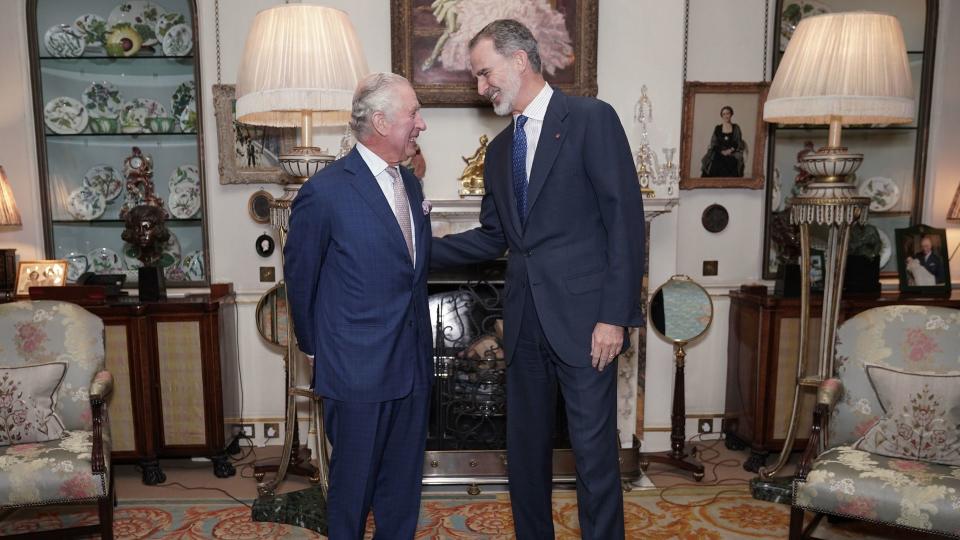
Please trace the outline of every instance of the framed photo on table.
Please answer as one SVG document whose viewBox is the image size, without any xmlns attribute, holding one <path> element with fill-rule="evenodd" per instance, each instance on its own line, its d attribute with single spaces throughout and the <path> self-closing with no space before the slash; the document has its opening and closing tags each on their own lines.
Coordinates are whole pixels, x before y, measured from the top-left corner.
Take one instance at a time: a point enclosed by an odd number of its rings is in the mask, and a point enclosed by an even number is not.
<svg viewBox="0 0 960 540">
<path fill-rule="evenodd" d="M 276 183 L 285 184 L 293 182 L 295 179 L 285 174 L 280 167 L 279 155 L 293 148 L 296 144 L 296 128 L 283 128 L 248 125 L 236 121 L 235 106 L 235 85 L 213 85 L 214 106 L 217 128 L 220 184 Z"/>
<path fill-rule="evenodd" d="M 767 128 L 762 116 L 769 83 L 686 82 L 684 86 L 679 185 L 681 189 L 712 188 L 737 188 L 760 189 L 764 186 L 764 158 Z"/>
<path fill-rule="evenodd" d="M 567 94 L 596 96 L 597 92 L 596 69 L 598 14 L 598 0 L 395 0 L 391 3 L 391 35 L 392 71 L 409 79 L 423 106 L 484 106 L 487 102 L 477 94 L 477 84 L 468 67 L 470 39 L 486 25 L 496 19 L 513 18 L 525 24 L 538 41 L 543 73 L 547 81 Z"/>
<path fill-rule="evenodd" d="M 921 224 L 910 228 L 895 229 L 895 237 L 899 283 L 899 289 L 903 292 L 912 292 L 928 294 L 951 294 L 951 286 L 945 229 L 940 229 Z"/>
<path fill-rule="evenodd" d="M 29 296 L 29 287 L 46 286 L 62 286 L 66 284 L 67 276 L 67 260 L 39 260 L 37 261 L 21 261 L 18 266 L 15 292 L 16 296 Z"/>
</svg>

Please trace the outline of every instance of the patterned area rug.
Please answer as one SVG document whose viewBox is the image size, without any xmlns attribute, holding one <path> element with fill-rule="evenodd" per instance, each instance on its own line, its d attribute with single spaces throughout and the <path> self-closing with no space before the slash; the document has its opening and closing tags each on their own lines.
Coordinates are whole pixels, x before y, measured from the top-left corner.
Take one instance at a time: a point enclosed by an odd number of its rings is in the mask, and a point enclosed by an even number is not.
<svg viewBox="0 0 960 540">
<path fill-rule="evenodd" d="M 787 506 L 753 500 L 745 488 L 705 487 L 670 489 L 662 499 L 660 490 L 637 491 L 625 494 L 627 539 L 786 539 L 789 516 Z M 324 538 L 317 533 L 288 525 L 250 521 L 250 509 L 232 501 L 214 500 L 145 500 L 122 502 L 115 512 L 115 536 L 118 540 L 151 539 L 178 540 L 213 539 L 234 540 Z M 508 497 L 504 494 L 471 496 L 456 494 L 425 494 L 417 539 L 458 539 L 468 540 L 513 538 L 513 525 Z M 69 513 L 45 511 L 6 517 L 0 524 L 0 534 L 27 532 L 80 523 L 96 523 L 96 512 L 91 509 Z M 580 539 L 574 492 L 563 491 L 554 493 L 554 517 L 557 539 Z M 921 538 L 901 531 L 872 529 L 859 525 L 842 529 L 823 523 L 816 533 L 820 538 Z"/>
</svg>

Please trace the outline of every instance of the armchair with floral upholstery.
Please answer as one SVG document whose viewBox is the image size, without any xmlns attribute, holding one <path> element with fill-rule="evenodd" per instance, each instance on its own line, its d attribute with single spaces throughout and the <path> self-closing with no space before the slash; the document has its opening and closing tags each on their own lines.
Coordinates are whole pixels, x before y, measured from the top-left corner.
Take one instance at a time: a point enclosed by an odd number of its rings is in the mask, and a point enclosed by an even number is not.
<svg viewBox="0 0 960 540">
<path fill-rule="evenodd" d="M 844 322 L 837 332 L 835 377 L 821 384 L 816 403 L 812 431 L 794 481 L 790 531 L 790 539 L 805 538 L 823 515 L 839 516 L 960 538 L 960 351 L 960 310 L 938 307 L 900 305 L 872 308 Z M 804 529 L 804 511 L 815 512 L 815 519 Z"/>
<path fill-rule="evenodd" d="M 105 401 L 112 388 L 112 376 L 105 370 L 104 327 L 101 319 L 76 305 L 57 301 L 21 301 L 0 305 L 0 533 L 5 538 L 62 538 L 68 535 L 99 533 L 104 539 L 112 539 L 113 506 L 115 501 L 110 456 L 111 448 Z M 38 529 L 62 524 L 54 513 L 41 520 L 14 521 L 9 518 L 18 508 L 66 504 L 71 503 L 98 503 L 98 524 L 42 532 Z"/>
</svg>

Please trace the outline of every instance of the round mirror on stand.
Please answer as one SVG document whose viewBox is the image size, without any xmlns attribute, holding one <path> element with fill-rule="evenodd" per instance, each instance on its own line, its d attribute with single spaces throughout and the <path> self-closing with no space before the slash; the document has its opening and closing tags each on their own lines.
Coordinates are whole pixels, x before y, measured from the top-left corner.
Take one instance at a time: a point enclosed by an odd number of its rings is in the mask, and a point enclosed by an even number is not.
<svg viewBox="0 0 960 540">
<path fill-rule="evenodd" d="M 686 353 L 684 347 L 705 334 L 713 320 L 713 303 L 707 291 L 700 285 L 685 275 L 675 275 L 657 289 L 651 297 L 648 312 L 652 328 L 660 337 L 674 344 L 675 375 L 671 424 L 671 451 L 641 454 L 641 468 L 645 470 L 650 462 L 663 463 L 693 472 L 694 480 L 701 481 L 704 475 L 703 465 L 688 457 L 685 448 L 685 399 L 684 370 Z"/>
</svg>

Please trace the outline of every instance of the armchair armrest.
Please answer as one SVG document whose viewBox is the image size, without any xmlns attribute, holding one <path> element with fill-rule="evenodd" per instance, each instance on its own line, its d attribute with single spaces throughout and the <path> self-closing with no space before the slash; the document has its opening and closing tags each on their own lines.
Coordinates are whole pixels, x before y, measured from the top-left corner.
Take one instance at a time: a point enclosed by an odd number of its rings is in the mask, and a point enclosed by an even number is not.
<svg viewBox="0 0 960 540">
<path fill-rule="evenodd" d="M 91 403 L 100 402 L 104 402 L 112 391 L 113 385 L 113 381 L 112 374 L 107 371 L 100 371 L 95 376 L 91 384 L 89 392 Z"/>
<path fill-rule="evenodd" d="M 829 378 L 821 382 L 818 388 L 816 403 L 813 414 L 813 421 L 807 443 L 797 470 L 796 479 L 803 481 L 809 472 L 813 461 L 818 454 L 821 444 L 821 440 L 825 440 L 826 425 L 831 410 L 839 399 L 843 392 L 843 384 L 839 379 Z"/>
<path fill-rule="evenodd" d="M 92 471 L 97 474 L 106 472 L 105 461 L 109 449 L 105 449 L 103 433 L 106 404 L 106 399 L 112 391 L 113 383 L 112 373 L 104 370 L 97 373 L 92 382 L 89 390 L 92 413 L 93 442 L 92 449 Z"/>
</svg>

